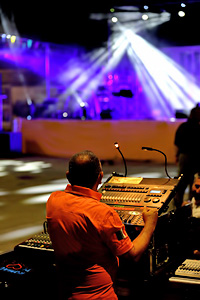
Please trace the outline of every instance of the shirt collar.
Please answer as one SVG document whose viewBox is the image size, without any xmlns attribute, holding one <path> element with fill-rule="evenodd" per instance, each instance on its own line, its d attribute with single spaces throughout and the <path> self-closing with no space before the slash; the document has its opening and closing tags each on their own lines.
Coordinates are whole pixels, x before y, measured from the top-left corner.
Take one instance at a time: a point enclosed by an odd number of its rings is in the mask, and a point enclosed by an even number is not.
<svg viewBox="0 0 200 300">
<path fill-rule="evenodd" d="M 73 186 L 70 184 L 68 184 L 65 190 L 67 192 L 75 194 L 82 196 L 84 196 L 96 199 L 96 200 L 100 201 L 102 194 L 89 188 L 84 187 L 80 186 L 73 185 Z"/>
</svg>

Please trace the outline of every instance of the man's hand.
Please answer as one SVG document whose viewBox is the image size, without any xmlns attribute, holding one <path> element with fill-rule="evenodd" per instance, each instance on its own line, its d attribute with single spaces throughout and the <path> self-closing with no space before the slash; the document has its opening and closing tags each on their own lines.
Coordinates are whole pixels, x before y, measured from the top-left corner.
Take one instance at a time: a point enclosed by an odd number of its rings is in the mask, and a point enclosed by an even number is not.
<svg viewBox="0 0 200 300">
<path fill-rule="evenodd" d="M 143 211 L 144 227 L 140 233 L 133 241 L 133 248 L 122 256 L 126 258 L 132 259 L 135 261 L 139 260 L 141 256 L 147 248 L 150 242 L 153 233 L 156 226 L 158 217 L 158 213 L 157 209 L 153 208 L 148 208 L 144 207 Z"/>
<path fill-rule="evenodd" d="M 144 207 L 143 212 L 143 218 L 145 225 L 151 226 L 152 228 L 152 230 L 154 230 L 156 226 L 158 217 L 158 212 L 156 208 L 150 208 Z"/>
</svg>

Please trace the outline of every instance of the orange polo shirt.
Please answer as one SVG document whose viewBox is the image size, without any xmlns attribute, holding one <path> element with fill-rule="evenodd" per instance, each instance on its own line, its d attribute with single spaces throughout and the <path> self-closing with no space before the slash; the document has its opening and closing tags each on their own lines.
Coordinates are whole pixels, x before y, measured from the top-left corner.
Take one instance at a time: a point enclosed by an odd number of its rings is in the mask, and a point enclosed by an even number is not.
<svg viewBox="0 0 200 300">
<path fill-rule="evenodd" d="M 60 276 L 59 279 L 63 293 L 63 298 L 67 299 L 117 299 L 113 286 L 113 281 L 115 277 L 118 265 L 118 259 L 117 257 L 129 251 L 133 245 L 125 230 L 125 228 L 117 213 L 112 208 L 105 204 L 100 202 L 101 194 L 88 188 L 68 185 L 65 191 L 61 191 L 53 192 L 49 198 L 46 207 L 47 211 L 48 229 L 55 253 L 58 268 Z"/>
</svg>

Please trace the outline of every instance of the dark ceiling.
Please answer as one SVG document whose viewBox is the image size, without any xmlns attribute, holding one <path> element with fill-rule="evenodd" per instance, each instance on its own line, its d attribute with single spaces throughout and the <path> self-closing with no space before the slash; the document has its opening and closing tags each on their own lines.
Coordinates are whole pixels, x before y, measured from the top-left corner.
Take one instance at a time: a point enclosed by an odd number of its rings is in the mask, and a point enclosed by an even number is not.
<svg viewBox="0 0 200 300">
<path fill-rule="evenodd" d="M 75 1 L 71 0 L 70 4 L 66 1 L 51 1 L 45 2 L 36 0 L 32 2 L 27 1 L 20 5 L 18 1 L 14 1 L 12 4 L 7 1 L 1 1 L 0 7 L 3 12 L 11 21 L 15 22 L 17 28 L 20 36 L 36 39 L 37 40 L 63 44 L 74 43 L 83 45 L 87 47 L 97 47 L 103 42 L 107 40 L 108 34 L 108 27 L 106 19 L 102 20 L 91 20 L 89 17 L 91 13 L 109 13 L 111 7 L 115 7 L 115 11 L 125 11 L 130 10 L 132 6 L 136 6 L 142 10 L 144 4 L 149 4 L 149 11 L 158 12 L 165 10 L 171 13 L 171 20 L 155 29 L 151 32 L 148 32 L 149 36 L 154 36 L 154 40 L 162 41 L 164 43 L 169 43 L 175 45 L 179 45 L 200 44 L 200 36 L 199 32 L 200 24 L 200 1 L 194 1 L 190 0 L 184 1 L 186 14 L 184 18 L 177 17 L 177 12 L 180 7 L 181 1 L 173 0 L 175 1 L 140 0 L 106 1 L 106 5 L 103 1 Z"/>
</svg>

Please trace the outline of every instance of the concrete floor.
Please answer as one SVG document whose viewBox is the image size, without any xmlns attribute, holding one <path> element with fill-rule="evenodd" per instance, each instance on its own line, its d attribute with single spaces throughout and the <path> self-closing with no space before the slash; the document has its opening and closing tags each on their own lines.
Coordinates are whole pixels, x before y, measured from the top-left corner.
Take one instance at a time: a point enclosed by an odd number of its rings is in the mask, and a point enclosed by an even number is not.
<svg viewBox="0 0 200 300">
<path fill-rule="evenodd" d="M 47 157 L 22 156 L 14 158 L 1 158 L 0 161 L 0 254 L 13 250 L 14 246 L 26 239 L 43 230 L 43 223 L 45 220 L 45 204 L 51 192 L 65 189 L 67 182 L 65 175 L 68 161 L 66 159 Z M 160 164 L 152 162 L 128 161 L 127 164 L 128 172 L 128 176 L 136 177 L 155 178 L 166 177 L 164 167 L 164 163 Z M 113 171 L 124 174 L 124 167 L 122 161 L 118 161 L 110 163 L 103 162 L 104 182 Z M 177 165 L 168 165 L 168 172 L 172 178 L 177 175 Z"/>
</svg>

